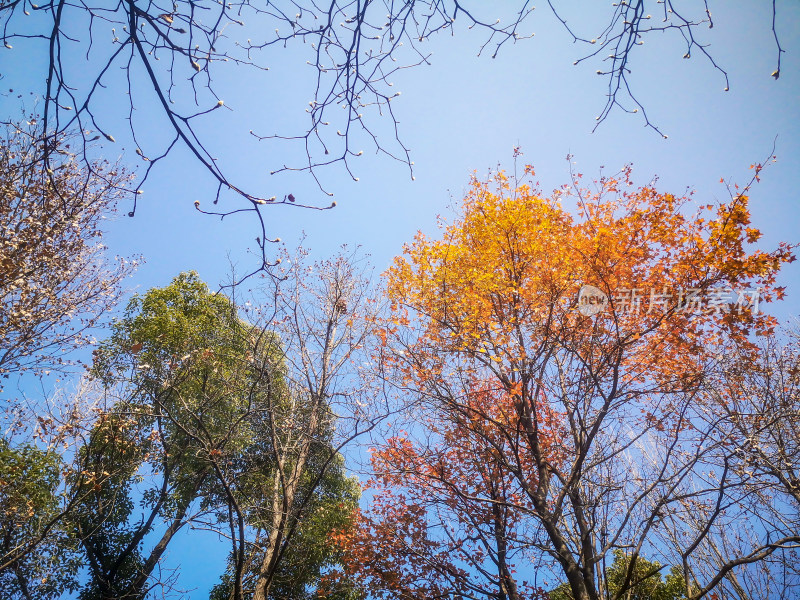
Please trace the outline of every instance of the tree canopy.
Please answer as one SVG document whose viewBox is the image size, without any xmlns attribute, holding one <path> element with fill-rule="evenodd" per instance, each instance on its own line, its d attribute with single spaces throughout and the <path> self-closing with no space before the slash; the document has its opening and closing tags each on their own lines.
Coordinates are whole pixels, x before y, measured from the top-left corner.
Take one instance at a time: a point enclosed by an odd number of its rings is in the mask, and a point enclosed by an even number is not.
<svg viewBox="0 0 800 600">
<path fill-rule="evenodd" d="M 414 420 L 372 452 L 374 497 L 360 520 L 359 532 L 344 538 L 354 557 L 350 564 L 369 590 L 388 597 L 534 598 L 544 593 L 545 572 L 557 573 L 575 599 L 625 598 L 645 586 L 649 556 L 679 568 L 687 599 L 734 592 L 743 580 L 755 576 L 770 557 L 789 565 L 798 546 L 796 501 L 772 481 L 754 480 L 736 469 L 742 458 L 733 441 L 718 435 L 718 395 L 710 379 L 720 372 L 720 357 L 733 348 L 754 361 L 758 351 L 752 337 L 773 335 L 774 319 L 756 309 L 754 289 L 763 303 L 782 295 L 774 280 L 782 264 L 794 260 L 790 244 L 769 251 L 752 247 L 761 234 L 751 223 L 746 189 L 733 189 L 730 200 L 714 206 L 633 184 L 628 169 L 586 187 L 579 177 L 548 197 L 529 184 L 498 173 L 489 182 L 474 180 L 455 221 L 443 224 L 439 240 L 418 235 L 388 271 L 388 293 L 393 309 L 383 331 L 387 377 Z M 786 503 L 787 517 L 767 516 L 754 491 L 764 484 Z M 777 569 L 761 589 L 762 596 L 799 584 L 781 580 Z M 600 565 L 620 551 L 627 558 L 605 573 Z M 728 533 L 754 519 L 759 523 L 734 540 Z"/>
<path fill-rule="evenodd" d="M 74 157 L 74 141 L 60 134 L 45 143 L 38 125 L 13 124 L 6 127 L 0 145 L 0 313 L 0 375 L 62 368 L 68 363 L 70 351 L 85 344 L 87 331 L 100 323 L 121 296 L 121 281 L 130 273 L 136 262 L 109 258 L 102 243 L 104 219 L 114 213 L 116 203 L 129 194 L 130 177 L 122 168 L 103 162 L 94 162 L 88 170 Z M 44 158 L 52 153 L 47 165 Z"/>
<path fill-rule="evenodd" d="M 326 405 L 324 396 L 317 400 L 300 395 L 289 381 L 284 346 L 276 334 L 241 320 L 236 306 L 224 295 L 211 293 L 195 273 L 183 273 L 169 286 L 133 298 L 111 337 L 97 352 L 94 369 L 118 399 L 102 416 L 82 453 L 82 468 L 95 487 L 77 512 L 76 531 L 90 566 L 92 580 L 81 597 L 145 597 L 155 584 L 170 585 L 154 577 L 154 571 L 173 537 L 189 523 L 225 534 L 231 545 L 230 567 L 212 597 L 244 598 L 306 598 L 324 569 L 337 561 L 338 550 L 327 541 L 330 531 L 347 527 L 361 491 L 345 473 L 341 457 L 331 443 L 330 420 L 315 424 Z M 155 543 L 148 553 L 141 544 L 155 533 Z M 263 575 L 269 575 L 269 585 L 259 584 Z"/>
<path fill-rule="evenodd" d="M 0 442 L 0 504 L 2 508 L 0 576 L 7 598 L 57 598 L 72 591 L 85 600 L 115 598 L 144 599 L 157 592 L 169 595 L 180 580 L 164 560 L 177 535 L 198 535 L 189 529 L 214 531 L 229 547 L 229 560 L 219 585 L 211 593 L 211 598 L 309 598 L 343 556 L 331 533 L 350 529 L 360 493 L 358 482 L 347 474 L 340 450 L 358 431 L 364 416 L 347 415 L 356 425 L 343 427 L 333 411 L 334 395 L 346 392 L 339 382 L 344 365 L 361 345 L 362 289 L 343 259 L 319 270 L 310 287 L 321 294 L 315 298 L 284 280 L 290 291 L 276 290 L 271 305 L 247 308 L 254 321 L 244 320 L 245 310 L 224 294 L 211 292 L 195 272 L 182 273 L 167 286 L 134 296 L 104 342 L 95 351 L 90 375 L 98 385 L 75 390 L 89 410 L 75 405 L 65 421 L 52 415 L 38 416 L 38 425 L 13 422 Z M 307 317 L 282 330 L 277 315 L 282 309 Z M 337 598 L 348 598 L 348 585 L 341 582 Z M 17 441 L 27 431 L 34 434 L 30 443 Z"/>
<path fill-rule="evenodd" d="M 779 328 L 762 307 L 785 294 L 777 282 L 782 266 L 795 260 L 792 243 L 766 248 L 749 212 L 751 186 L 729 188 L 731 198 L 712 204 L 660 191 L 657 182 L 635 187 L 630 168 L 588 183 L 580 175 L 548 195 L 533 184 L 529 165 L 520 180 L 497 171 L 489 180 L 473 179 L 458 212 L 435 236 L 417 235 L 385 274 L 385 305 L 371 291 L 368 269 L 355 251 L 310 265 L 304 251 L 283 252 L 272 273 L 248 276 L 249 291 L 236 284 L 214 294 L 195 272 L 182 273 L 168 285 L 135 295 L 96 348 L 89 373 L 58 413 L 51 403 L 32 415 L 6 411 L 0 448 L 0 597 L 15 598 L 140 599 L 174 594 L 186 583 L 168 556 L 179 536 L 210 534 L 225 546 L 211 600 L 426 598 L 506 600 L 698 600 L 706 598 L 790 597 L 800 589 L 800 546 L 798 332 Z M 359 438 L 370 435 L 368 493 L 350 473 Z M 40 193 L 72 170 L 72 160 L 64 168 L 42 174 Z M 26 369 L 21 358 L 7 368 Z"/>
</svg>

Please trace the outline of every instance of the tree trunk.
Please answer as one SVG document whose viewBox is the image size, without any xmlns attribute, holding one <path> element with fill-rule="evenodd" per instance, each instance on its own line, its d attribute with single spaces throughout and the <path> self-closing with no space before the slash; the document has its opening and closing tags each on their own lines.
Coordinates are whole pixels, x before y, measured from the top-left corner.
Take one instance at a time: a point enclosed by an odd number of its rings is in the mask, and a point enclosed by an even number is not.
<svg viewBox="0 0 800 600">
<path fill-rule="evenodd" d="M 308 430 L 301 437 L 299 453 L 289 475 L 285 479 L 285 484 L 281 482 L 281 473 L 285 467 L 286 461 L 284 456 L 278 468 L 280 472 L 276 473 L 276 480 L 275 493 L 273 497 L 273 509 L 272 526 L 269 534 L 266 551 L 262 561 L 252 600 L 267 600 L 269 593 L 282 553 L 282 545 L 286 541 L 285 535 L 290 523 L 297 516 L 292 514 L 292 507 L 295 496 L 298 490 L 318 425 L 318 406 L 315 405 L 309 418 Z M 282 486 L 284 490 L 282 495 L 277 492 Z"/>
</svg>

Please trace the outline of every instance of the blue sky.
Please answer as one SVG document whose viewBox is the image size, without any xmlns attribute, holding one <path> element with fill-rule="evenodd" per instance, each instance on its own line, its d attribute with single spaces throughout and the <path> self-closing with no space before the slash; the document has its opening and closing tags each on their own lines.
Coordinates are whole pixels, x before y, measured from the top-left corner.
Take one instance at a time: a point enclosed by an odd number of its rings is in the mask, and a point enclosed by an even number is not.
<svg viewBox="0 0 800 600">
<path fill-rule="evenodd" d="M 557 187 L 568 179 L 567 153 L 572 155 L 578 169 L 589 177 L 633 162 L 635 182 L 645 184 L 658 174 L 662 190 L 679 193 L 691 187 L 703 203 L 726 197 L 720 179 L 747 182 L 749 165 L 767 156 L 776 137 L 778 162 L 769 168 L 752 196 L 756 224 L 766 233 L 764 243 L 795 239 L 800 224 L 793 179 L 800 170 L 800 69 L 800 6 L 779 2 L 779 33 L 785 50 L 780 80 L 771 79 L 776 54 L 768 11 L 755 2 L 727 2 L 715 15 L 715 28 L 701 32 L 716 60 L 730 74 L 731 92 L 723 92 L 725 81 L 701 56 L 683 60 L 683 48 L 675 36 L 651 35 L 633 58 L 631 79 L 652 120 L 669 136 L 666 140 L 644 126 L 641 117 L 615 112 L 592 133 L 605 99 L 606 79 L 596 75 L 597 62 L 572 66 L 584 49 L 572 42 L 546 7 L 537 9 L 526 25 L 536 36 L 504 47 L 496 59 L 476 56 L 483 34 L 456 28 L 456 36 L 443 35 L 422 46 L 433 53 L 429 65 L 407 70 L 394 77 L 395 88 L 403 94 L 393 102 L 403 141 L 411 148 L 415 180 L 404 165 L 374 154 L 374 149 L 363 139 L 364 156 L 352 161 L 356 181 L 335 165 L 319 172 L 324 186 L 335 193 L 336 209 L 319 212 L 280 206 L 266 212 L 271 234 L 294 246 L 304 231 L 313 256 L 326 257 L 342 243 L 361 244 L 381 271 L 417 230 L 433 232 L 437 214 L 447 215 L 449 205 L 461 195 L 473 170 L 481 174 L 494 167 L 512 168 L 512 148 L 520 146 L 545 190 Z M 135 218 L 120 217 L 112 226 L 108 242 L 115 254 L 141 253 L 147 261 L 132 283 L 140 289 L 165 283 L 182 270 L 196 268 L 212 285 L 225 279 L 229 256 L 245 268 L 257 231 L 249 216 L 232 217 L 223 222 L 194 212 L 195 199 L 208 208 L 215 189 L 211 180 L 180 147 L 146 181 Z M 263 196 L 294 194 L 299 200 L 323 206 L 331 201 L 304 172 L 270 176 L 270 171 L 301 158 L 294 146 L 256 142 L 247 132 L 251 129 L 263 134 L 301 131 L 314 71 L 305 64 L 305 48 L 299 46 L 267 56 L 271 71 L 259 74 L 243 69 L 220 70 L 216 86 L 227 107 L 201 123 L 212 151 L 231 178 Z M 42 92 L 46 54 L 42 46 L 15 44 L 15 50 L 0 53 L 0 90 Z M 101 98 L 100 115 L 119 143 L 104 143 L 97 152 L 142 170 L 132 142 L 125 139 L 124 89 L 111 85 Z M 140 78 L 137 82 L 136 125 L 154 139 L 166 128 Z M 577 11 L 572 25 L 590 36 L 599 26 L 594 13 Z M 19 113 L 17 93 L 0 96 L 0 112 L 4 115 Z M 390 135 L 388 119 L 376 124 L 384 137 Z M 225 207 L 241 207 L 239 199 L 227 198 Z M 83 55 L 71 57 L 80 71 Z"/>
<path fill-rule="evenodd" d="M 649 36 L 632 61 L 632 81 L 651 118 L 669 139 L 644 127 L 641 117 L 614 112 L 593 134 L 595 119 L 605 103 L 606 80 L 596 75 L 597 63 L 572 66 L 582 53 L 543 4 L 527 23 L 536 36 L 504 48 L 496 59 L 475 56 L 483 39 L 479 32 L 460 29 L 430 41 L 431 64 L 397 74 L 394 87 L 403 93 L 394 103 L 403 141 L 411 148 L 415 180 L 405 166 L 376 155 L 366 142 L 363 156 L 352 162 L 358 183 L 336 166 L 319 172 L 325 187 L 335 193 L 336 209 L 312 211 L 280 206 L 266 211 L 271 234 L 293 247 L 303 235 L 313 258 L 326 258 L 344 243 L 363 246 L 380 273 L 418 230 L 434 234 L 437 215 L 448 216 L 448 206 L 459 201 L 472 172 L 483 174 L 498 165 L 511 169 L 513 148 L 520 145 L 526 162 L 534 165 L 543 190 L 557 187 L 568 180 L 567 153 L 587 177 L 633 163 L 635 182 L 644 185 L 658 174 L 660 189 L 678 194 L 690 187 L 703 204 L 727 198 L 720 179 L 746 183 L 751 175 L 748 166 L 767 157 L 776 138 L 777 163 L 770 165 L 751 194 L 754 225 L 764 231 L 763 246 L 800 241 L 800 206 L 797 183 L 800 158 L 800 4 L 780 1 L 778 31 L 785 51 L 780 79 L 771 78 L 777 52 L 770 28 L 771 14 L 763 2 L 732 0 L 714 3 L 715 28 L 701 32 L 710 52 L 730 76 L 730 92 L 723 92 L 725 80 L 697 55 L 686 61 L 675 35 Z M 208 206 L 215 190 L 211 180 L 182 149 L 176 152 L 145 182 L 135 218 L 120 217 L 110 224 L 109 250 L 120 255 L 142 254 L 146 261 L 129 284 L 139 290 L 168 283 L 181 270 L 195 269 L 212 287 L 227 278 L 229 258 L 245 269 L 255 262 L 247 253 L 258 233 L 247 215 L 219 220 L 196 213 L 193 202 Z M 301 127 L 312 91 L 304 47 L 273 53 L 271 71 L 259 75 L 235 69 L 221 76 L 217 86 L 228 110 L 216 112 L 202 127 L 212 139 L 213 152 L 234 180 L 244 181 L 261 196 L 293 194 L 300 200 L 323 206 L 330 202 L 307 174 L 270 175 L 270 171 L 299 156 L 293 147 L 255 142 L 248 132 L 274 133 Z M 0 115 L 19 114 L 18 91 L 43 93 L 46 61 L 41 48 L 18 43 L 13 51 L 0 51 Z M 217 581 L 219 556 L 186 539 L 184 548 L 172 548 L 173 556 L 193 548 L 192 565 L 183 572 L 200 591 Z M 786 300 L 772 311 L 784 318 L 799 313 L 800 261 L 785 267 Z M 581 3 L 569 23 L 593 38 L 599 28 L 595 3 Z M 103 97 L 102 117 L 125 130 L 118 89 L 111 86 Z M 157 138 L 163 127 L 143 88 L 137 123 Z M 119 134 L 119 142 L 97 149 L 107 157 L 139 166 L 132 144 Z M 384 135 L 390 134 L 388 121 L 377 126 Z"/>
<path fill-rule="evenodd" d="M 755 221 L 765 232 L 765 243 L 796 238 L 800 217 L 794 198 L 793 176 L 800 171 L 800 142 L 798 137 L 800 9 L 795 3 L 778 3 L 780 40 L 785 50 L 780 80 L 771 79 L 776 54 L 768 10 L 754 2 L 735 1 L 719 7 L 714 29 L 700 31 L 718 63 L 730 73 L 731 91 L 723 92 L 725 81 L 701 56 L 683 60 L 683 46 L 670 34 L 648 36 L 632 60 L 632 81 L 652 120 L 669 136 L 666 140 L 644 126 L 641 117 L 615 112 L 592 134 L 595 118 L 605 103 L 606 79 L 596 75 L 597 62 L 572 66 L 584 49 L 572 42 L 546 7 L 537 9 L 526 25 L 536 36 L 504 47 L 496 59 L 476 56 L 483 34 L 457 27 L 455 36 L 443 35 L 422 46 L 433 53 L 429 65 L 407 70 L 394 77 L 395 88 L 403 94 L 393 102 L 404 142 L 411 148 L 415 180 L 404 165 L 376 155 L 364 139 L 364 155 L 352 161 L 356 182 L 336 165 L 319 172 L 324 186 L 335 193 L 336 209 L 320 212 L 278 207 L 266 212 L 271 235 L 294 245 L 304 231 L 314 256 L 327 256 L 343 242 L 363 245 L 380 271 L 417 230 L 434 231 L 436 214 L 447 214 L 451 199 L 459 199 L 473 170 L 481 174 L 498 165 L 510 168 L 513 147 L 521 145 L 525 161 L 534 165 L 544 190 L 555 188 L 569 178 L 565 155 L 572 154 L 579 170 L 589 176 L 633 163 L 636 183 L 645 184 L 658 174 L 661 189 L 677 193 L 692 187 L 703 202 L 726 197 L 720 179 L 747 182 L 749 165 L 766 157 L 776 136 L 778 162 L 770 167 L 752 196 Z M 272 70 L 260 74 L 242 68 L 218 71 L 217 88 L 227 107 L 201 123 L 213 153 L 231 178 L 263 196 L 294 194 L 299 200 L 323 206 L 330 202 L 306 173 L 270 175 L 270 171 L 301 158 L 295 146 L 257 142 L 247 133 L 251 128 L 263 134 L 301 131 L 314 71 L 305 64 L 307 47 L 298 46 L 266 56 Z M 257 232 L 249 217 L 233 217 L 222 223 L 194 212 L 194 200 L 209 208 L 214 191 L 212 181 L 180 148 L 145 182 L 135 218 L 119 217 L 108 240 L 114 253 L 142 253 L 147 261 L 132 284 L 142 288 L 166 283 L 180 270 L 195 268 L 212 285 L 226 278 L 228 255 L 245 266 Z M 43 92 L 45 48 L 17 42 L 14 50 L 0 52 L 0 90 Z M 100 115 L 119 143 L 104 143 L 97 152 L 137 168 L 143 166 L 125 135 L 124 89 L 112 85 L 100 98 Z M 162 136 L 166 124 L 156 111 L 142 79 L 136 80 L 136 125 L 154 139 Z M 599 24 L 595 14 L 575 12 L 573 26 L 591 36 Z M 0 96 L 0 113 L 19 114 L 17 93 Z M 390 134 L 388 119 L 376 124 L 384 137 Z M 229 198 L 225 207 L 241 207 L 240 200 Z M 70 56 L 79 72 L 83 55 Z"/>
</svg>

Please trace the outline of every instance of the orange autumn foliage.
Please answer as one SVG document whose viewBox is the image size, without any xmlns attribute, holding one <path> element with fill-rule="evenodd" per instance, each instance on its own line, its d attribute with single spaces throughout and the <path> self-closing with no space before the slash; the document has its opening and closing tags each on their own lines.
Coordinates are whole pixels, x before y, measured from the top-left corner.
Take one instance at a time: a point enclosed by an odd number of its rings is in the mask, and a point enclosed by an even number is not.
<svg viewBox="0 0 800 600">
<path fill-rule="evenodd" d="M 347 572 L 350 579 L 362 581 L 363 590 L 378 598 L 435 598 L 491 596 L 497 589 L 512 588 L 520 598 L 541 598 L 543 591 L 526 581 L 516 581 L 514 575 L 523 515 L 532 508 L 521 487 L 505 469 L 503 454 L 515 450 L 506 438 L 506 428 L 515 420 L 512 398 L 502 390 L 481 382 L 471 382 L 465 412 L 448 420 L 429 419 L 424 422 L 427 435 L 437 441 L 423 446 L 412 441 L 402 431 L 372 453 L 371 461 L 374 475 L 367 484 L 373 495 L 370 510 L 359 514 L 357 529 L 344 535 L 338 542 L 348 551 Z M 550 429 L 554 420 L 551 415 L 542 414 L 542 444 L 550 447 L 557 432 Z M 536 469 L 528 463 L 524 470 L 532 479 L 529 484 L 536 485 Z M 502 564 L 501 571 L 494 576 L 485 575 L 492 564 Z M 551 452 L 551 460 L 558 461 L 558 450 Z"/>
<path fill-rule="evenodd" d="M 669 508 L 678 511 L 687 493 L 681 487 L 702 463 L 692 416 L 704 404 L 702 383 L 722 347 L 753 348 L 749 336 L 769 334 L 776 323 L 755 305 L 782 295 L 774 280 L 782 264 L 794 260 L 790 244 L 768 251 L 751 247 L 761 234 L 751 227 L 747 188 L 719 206 L 696 206 L 692 199 L 659 192 L 653 185 L 634 188 L 627 168 L 617 176 L 596 180 L 594 190 L 581 189 L 579 179 L 546 197 L 526 180 L 517 183 L 501 172 L 485 183 L 474 178 L 455 223 L 443 225 L 440 240 L 418 235 L 387 272 L 387 289 L 393 311 L 379 337 L 385 369 L 416 422 L 372 453 L 374 502 L 361 516 L 360 529 L 345 541 L 352 570 L 376 597 L 472 597 L 535 598 L 543 592 L 535 571 L 542 565 L 566 578 L 575 598 L 602 598 L 602 583 L 593 567 L 616 548 L 655 548 L 652 533 Z M 625 462 L 643 451 L 636 444 L 670 447 L 663 464 L 632 477 Z M 577 303 L 589 285 L 604 308 L 593 314 Z"/>
<path fill-rule="evenodd" d="M 690 373 L 695 362 L 685 360 L 715 338 L 708 323 L 724 321 L 726 333 L 741 338 L 752 332 L 768 333 L 775 321 L 766 315 L 740 310 L 736 314 L 690 311 L 684 296 L 694 289 L 699 299 L 721 285 L 737 291 L 758 289 L 761 302 L 773 299 L 775 276 L 783 262 L 793 259 L 790 246 L 782 243 L 776 251 L 747 250 L 748 243 L 761 237 L 759 230 L 751 228 L 747 194 L 737 194 L 727 204 L 701 206 L 690 217 L 691 199 L 660 193 L 652 186 L 632 190 L 629 168 L 618 176 L 599 180 L 597 192 L 580 191 L 574 216 L 560 204 L 570 196 L 562 189 L 547 198 L 524 182 L 515 188 L 504 173 L 497 174 L 491 184 L 473 179 L 462 209 L 462 218 L 444 229 L 442 240 L 428 240 L 420 233 L 388 272 L 389 294 L 394 303 L 397 322 L 404 322 L 412 313 L 423 330 L 419 341 L 430 346 L 432 355 L 485 357 L 482 361 L 514 382 L 513 375 L 544 340 L 563 335 L 624 347 L 632 362 L 642 358 L 641 372 L 671 377 L 678 373 Z M 573 309 L 582 284 L 595 285 L 609 297 L 611 307 L 598 318 L 586 318 Z M 657 365 L 651 359 L 655 350 L 661 355 Z M 638 290 L 636 294 L 619 295 L 622 290 Z M 606 353 L 608 345 L 595 349 Z"/>
</svg>

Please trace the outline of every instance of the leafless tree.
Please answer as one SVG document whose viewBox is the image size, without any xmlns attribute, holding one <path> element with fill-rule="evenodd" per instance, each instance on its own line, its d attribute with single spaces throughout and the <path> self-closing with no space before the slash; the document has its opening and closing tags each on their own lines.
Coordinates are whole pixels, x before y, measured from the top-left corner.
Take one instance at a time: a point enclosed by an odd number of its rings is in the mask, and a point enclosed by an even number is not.
<svg viewBox="0 0 800 600">
<path fill-rule="evenodd" d="M 327 487 L 330 495 L 340 486 L 338 502 L 357 491 L 357 483 L 345 481 L 335 474 L 343 468 L 342 451 L 357 438 L 374 429 L 384 415 L 369 398 L 359 366 L 365 360 L 378 306 L 370 295 L 369 282 L 363 261 L 353 253 L 343 253 L 328 261 L 307 265 L 303 249 L 292 255 L 283 253 L 281 277 L 262 277 L 264 285 L 244 307 L 259 327 L 255 345 L 280 342 L 272 351 L 258 354 L 274 357 L 276 371 L 281 373 L 283 390 L 259 416 L 260 433 L 271 475 L 253 480 L 253 473 L 231 473 L 224 479 L 231 490 L 230 516 L 247 524 L 247 528 L 230 528 L 232 545 L 230 598 L 239 598 L 243 590 L 246 597 L 263 600 L 296 586 L 297 566 L 286 568 L 297 560 L 297 548 L 306 543 L 305 552 L 311 552 L 314 543 L 303 529 L 313 513 L 321 511 L 319 493 Z M 337 521 L 351 515 L 336 515 L 344 508 L 333 506 L 322 509 L 334 529 Z M 305 558 L 309 565 L 319 559 Z M 355 492 L 343 488 L 355 486 Z"/>
<path fill-rule="evenodd" d="M 183 146 L 217 182 L 215 205 L 225 191 L 247 201 L 236 208 L 213 206 L 202 211 L 222 216 L 237 212 L 254 212 L 261 226 L 262 263 L 269 262 L 264 246 L 269 240 L 263 209 L 269 203 L 328 209 L 328 204 L 287 194 L 250 190 L 231 180 L 199 124 L 203 119 L 226 110 L 224 89 L 214 82 L 221 69 L 236 65 L 257 75 L 280 59 L 275 55 L 298 45 L 312 72 L 307 126 L 301 131 L 281 131 L 279 127 L 250 133 L 263 141 L 295 142 L 305 151 L 305 163 L 280 165 L 275 171 L 304 170 L 317 177 L 318 168 L 340 162 L 348 172 L 365 138 L 377 152 L 411 166 L 409 151 L 399 136 L 393 105 L 399 94 L 391 85 L 397 71 L 428 62 L 427 40 L 439 34 L 451 34 L 463 28 L 485 32 L 478 50 L 495 58 L 504 45 L 532 36 L 534 6 L 526 0 L 504 7 L 457 0 L 414 0 L 407 2 L 360 0 L 261 2 L 254 0 L 182 0 L 120 1 L 109 5 L 58 0 L 36 4 L 26 0 L 5 0 L 0 7 L 0 38 L 19 66 L 26 57 L 14 54 L 40 47 L 48 52 L 43 121 L 50 136 L 69 130 L 82 131 L 86 140 L 129 139 L 146 166 L 144 176 L 176 146 Z M 671 0 L 622 0 L 611 5 L 607 14 L 590 33 L 577 31 L 568 21 L 575 4 L 548 0 L 549 7 L 580 49 L 577 63 L 598 63 L 598 73 L 608 78 L 608 93 L 598 124 L 615 109 L 640 113 L 647 125 L 659 132 L 633 90 L 631 59 L 649 34 L 673 33 L 682 45 L 680 52 L 687 58 L 696 54 L 707 60 L 729 87 L 726 71 L 714 60 L 701 31 L 714 25 L 708 0 L 697 0 L 679 5 Z M 124 125 L 100 111 L 100 97 L 107 85 L 126 100 L 128 123 Z M 162 121 L 170 134 L 167 141 L 148 135 L 141 114 L 149 121 Z M 771 7 L 777 54 L 776 79 L 779 75 L 782 52 L 776 27 L 777 1 Z M 388 136 L 377 124 L 384 118 L 389 120 Z M 48 167 L 52 154 L 44 154 Z"/>
<path fill-rule="evenodd" d="M 800 457 L 800 409 L 797 331 L 785 330 L 763 340 L 756 350 L 731 347 L 723 355 L 719 369 L 711 373 L 707 383 L 709 404 L 696 421 L 707 425 L 707 440 L 715 445 L 715 451 L 708 457 L 706 486 L 713 490 L 718 500 L 703 505 L 688 502 L 680 523 L 672 522 L 672 545 L 681 549 L 678 559 L 696 579 L 717 583 L 725 597 L 741 599 L 756 597 L 793 598 L 800 586 L 800 573 L 797 568 L 800 545 L 800 490 L 798 472 Z M 674 537 L 686 528 L 695 534 L 684 535 L 680 544 Z M 711 587 L 695 583 L 698 593 Z"/>
</svg>

